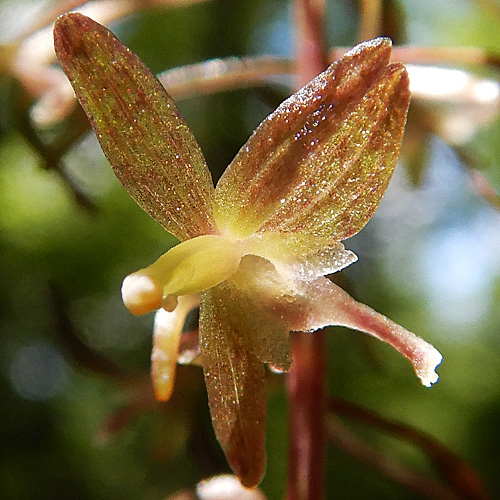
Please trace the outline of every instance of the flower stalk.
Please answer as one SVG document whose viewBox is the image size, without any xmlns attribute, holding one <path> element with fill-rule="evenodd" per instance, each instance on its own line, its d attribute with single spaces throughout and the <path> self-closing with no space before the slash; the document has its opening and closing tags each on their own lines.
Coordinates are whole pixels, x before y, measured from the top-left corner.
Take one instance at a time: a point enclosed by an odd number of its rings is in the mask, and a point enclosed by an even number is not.
<svg viewBox="0 0 500 500">
<path fill-rule="evenodd" d="M 288 376 L 287 384 L 289 408 L 289 450 L 287 484 L 287 500 L 312 500 L 324 497 L 325 479 L 325 420 L 326 398 L 325 378 L 326 362 L 326 346 L 324 332 L 319 330 L 314 335 L 298 332 L 292 335 L 292 367 Z M 294 4 L 296 29 L 296 86 L 301 87 L 324 70 L 327 64 L 323 35 L 324 9 L 324 0 L 295 0 Z"/>
</svg>

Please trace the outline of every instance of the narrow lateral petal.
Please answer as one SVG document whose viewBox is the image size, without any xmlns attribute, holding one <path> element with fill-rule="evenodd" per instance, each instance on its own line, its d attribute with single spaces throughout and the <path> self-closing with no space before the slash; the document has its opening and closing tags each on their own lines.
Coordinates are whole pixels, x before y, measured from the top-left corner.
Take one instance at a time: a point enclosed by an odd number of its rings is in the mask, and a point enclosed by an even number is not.
<svg viewBox="0 0 500 500">
<path fill-rule="evenodd" d="M 265 432 L 266 398 L 264 383 L 264 367 L 255 355 L 244 345 L 236 323 L 231 318 L 225 306 L 228 297 L 220 286 L 203 293 L 200 310 L 200 326 L 199 330 L 202 361 L 214 429 L 217 437 L 226 455 L 229 464 L 245 487 L 255 487 L 261 480 L 265 470 L 266 457 L 265 452 Z"/>
<path fill-rule="evenodd" d="M 237 155 L 216 186 L 216 218 L 222 231 L 244 237 L 256 231 L 300 232 L 314 236 L 327 236 L 339 242 L 359 231 L 375 211 L 385 191 L 394 169 L 402 138 L 410 96 L 406 71 L 401 64 L 389 64 L 391 41 L 385 38 L 379 38 L 359 45 L 279 106 L 276 111 L 264 120 Z"/>
<path fill-rule="evenodd" d="M 170 397 L 172 393 L 174 385 L 176 366 L 178 359 L 180 341 L 183 327 L 188 313 L 199 304 L 199 296 L 193 295 L 179 297 L 177 308 L 170 312 L 160 309 L 156 312 L 155 317 L 153 335 L 153 347 L 151 359 L 151 372 L 155 396 L 158 401 L 167 401 Z"/>
<path fill-rule="evenodd" d="M 62 67 L 72 84 L 76 94 L 89 119 L 103 150 L 115 173 L 134 200 L 168 231 L 181 240 L 205 234 L 216 233 L 216 228 L 212 213 L 213 184 L 202 153 L 195 139 L 177 110 L 173 101 L 160 83 L 136 56 L 115 38 L 110 31 L 89 18 L 77 13 L 70 13 L 59 17 L 54 28 L 55 51 Z"/>
<path fill-rule="evenodd" d="M 304 314 L 296 316 L 293 329 L 301 331 L 313 331 L 325 326 L 344 326 L 367 333 L 390 345 L 409 360 L 423 385 L 429 387 L 439 380 L 435 370 L 442 360 L 442 356 L 431 344 L 365 305 L 356 301 L 346 292 L 326 278 L 320 278 L 304 288 L 303 293 L 308 300 L 307 306 L 302 309 Z"/>
</svg>

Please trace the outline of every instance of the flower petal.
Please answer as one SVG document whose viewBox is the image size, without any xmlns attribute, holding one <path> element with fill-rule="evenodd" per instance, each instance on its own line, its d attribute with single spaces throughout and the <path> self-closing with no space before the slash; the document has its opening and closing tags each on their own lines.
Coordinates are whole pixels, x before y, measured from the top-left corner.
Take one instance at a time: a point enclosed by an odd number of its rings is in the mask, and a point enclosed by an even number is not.
<svg viewBox="0 0 500 500">
<path fill-rule="evenodd" d="M 293 329 L 303 331 L 313 331 L 325 326 L 344 326 L 367 333 L 389 344 L 409 360 L 423 385 L 429 387 L 439 380 L 435 370 L 442 360 L 442 355 L 429 343 L 367 306 L 356 301 L 346 292 L 326 278 L 320 278 L 305 287 L 303 293 L 308 299 L 308 303 L 304 310 L 304 314 L 296 316 Z"/>
<path fill-rule="evenodd" d="M 264 120 L 237 155 L 216 186 L 216 203 L 215 216 L 221 230 L 245 238 L 257 231 L 301 232 L 313 236 L 326 235 L 339 242 L 359 231 L 375 211 L 385 191 L 395 166 L 403 133 L 409 101 L 408 77 L 402 64 L 389 64 L 391 41 L 385 38 L 380 38 L 359 45 L 279 106 L 276 111 Z"/>
<path fill-rule="evenodd" d="M 89 119 L 105 154 L 119 179 L 136 202 L 168 231 L 181 240 L 205 234 L 216 233 L 216 228 L 212 213 L 213 184 L 201 150 L 175 106 L 172 100 L 160 83 L 135 55 L 117 40 L 110 31 L 89 18 L 77 13 L 70 13 L 60 17 L 53 28 L 56 53 L 63 69 L 70 80 L 77 96 Z"/>
<path fill-rule="evenodd" d="M 227 299 L 225 306 L 233 322 L 238 325 L 239 334 L 243 340 L 245 347 L 253 352 L 261 362 L 270 364 L 281 371 L 289 371 L 291 363 L 291 357 L 289 333 L 292 328 L 288 325 L 289 318 L 295 305 L 295 292 L 288 282 L 283 279 L 271 262 L 258 256 L 249 255 L 242 258 L 238 271 L 220 287 Z"/>
<path fill-rule="evenodd" d="M 264 367 L 254 354 L 244 346 L 239 330 L 239 325 L 230 316 L 225 305 L 228 298 L 223 287 L 219 286 L 203 293 L 200 310 L 200 341 L 202 360 L 212 419 L 216 435 L 225 453 L 230 466 L 239 477 L 245 487 L 254 487 L 259 483 L 264 473 L 266 460 L 264 444 L 265 436 L 266 397 L 264 383 Z"/>
<path fill-rule="evenodd" d="M 153 335 L 153 344 L 151 372 L 156 400 L 167 401 L 170 397 L 173 391 L 176 367 L 178 359 L 180 339 L 184 324 L 188 313 L 199 304 L 199 295 L 189 295 L 180 297 L 176 308 L 170 312 L 160 309 L 156 312 L 155 317 Z"/>
<path fill-rule="evenodd" d="M 245 241 L 245 247 L 248 254 L 257 255 L 270 261 L 285 280 L 289 279 L 310 281 L 318 277 L 337 272 L 357 261 L 357 256 L 351 251 L 345 249 L 342 243 L 333 241 L 330 237 L 314 237 L 301 233 L 282 233 L 267 231 L 269 232 L 257 233 Z"/>
</svg>

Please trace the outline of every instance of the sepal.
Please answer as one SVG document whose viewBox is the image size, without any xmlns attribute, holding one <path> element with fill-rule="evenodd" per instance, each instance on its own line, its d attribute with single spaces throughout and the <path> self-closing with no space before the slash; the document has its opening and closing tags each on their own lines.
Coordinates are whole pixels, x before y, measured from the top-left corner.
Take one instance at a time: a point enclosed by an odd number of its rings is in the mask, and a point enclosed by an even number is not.
<svg viewBox="0 0 500 500">
<path fill-rule="evenodd" d="M 264 474 L 266 461 L 265 442 L 266 395 L 264 384 L 264 368 L 261 362 L 244 344 L 239 330 L 240 326 L 230 315 L 226 308 L 225 294 L 219 286 L 203 293 L 200 309 L 200 344 L 203 367 L 213 425 L 217 437 L 224 451 L 229 464 L 244 486 L 251 488 L 257 486 Z"/>
<path fill-rule="evenodd" d="M 359 45 L 279 106 L 271 115 L 262 122 L 228 167 L 216 186 L 215 204 L 215 217 L 221 231 L 243 239 L 256 232 L 299 232 L 315 237 L 324 236 L 338 242 L 358 232 L 366 223 L 376 210 L 392 176 L 402 139 L 410 97 L 408 76 L 402 64 L 389 64 L 392 43 L 386 38 L 379 38 Z"/>
<path fill-rule="evenodd" d="M 54 42 L 56 53 L 63 70 L 72 83 L 76 96 L 86 113 L 103 150 L 115 173 L 133 199 L 168 231 L 180 240 L 217 232 L 212 209 L 214 188 L 204 157 L 195 139 L 163 86 L 137 56 L 117 40 L 111 32 L 91 19 L 79 13 L 70 13 L 59 17 L 54 28 Z"/>
</svg>

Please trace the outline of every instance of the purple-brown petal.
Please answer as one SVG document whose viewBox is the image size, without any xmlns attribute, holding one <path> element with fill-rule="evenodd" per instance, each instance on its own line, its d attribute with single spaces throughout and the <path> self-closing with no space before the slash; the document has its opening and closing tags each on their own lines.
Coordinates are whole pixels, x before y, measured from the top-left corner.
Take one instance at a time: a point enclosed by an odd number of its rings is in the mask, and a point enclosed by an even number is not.
<svg viewBox="0 0 500 500">
<path fill-rule="evenodd" d="M 224 451 L 229 464 L 245 487 L 254 487 L 260 482 L 264 474 L 266 461 L 265 441 L 266 394 L 264 384 L 264 366 L 258 359 L 244 344 L 237 325 L 231 318 L 225 306 L 225 302 L 228 298 L 223 286 L 221 285 L 202 294 L 199 332 L 202 361 L 214 429 L 217 437 Z"/>
<path fill-rule="evenodd" d="M 173 101 L 156 78 L 133 53 L 117 40 L 109 30 L 82 14 L 70 13 L 59 17 L 54 28 L 54 40 L 56 53 L 63 69 L 73 86 L 76 95 L 88 117 L 104 152 L 116 175 L 136 202 L 168 231 L 181 240 L 217 232 L 212 213 L 213 184 L 202 153 L 195 139 L 177 110 Z"/>
<path fill-rule="evenodd" d="M 391 45 L 390 39 L 381 38 L 359 45 L 279 106 L 257 129 L 237 155 L 216 186 L 216 218 L 221 230 L 244 237 L 256 232 L 297 232 L 313 236 L 328 236 L 338 242 L 358 232 L 370 218 L 380 202 L 394 170 L 402 138 L 410 98 L 407 73 L 402 64 L 389 64 Z"/>
</svg>

